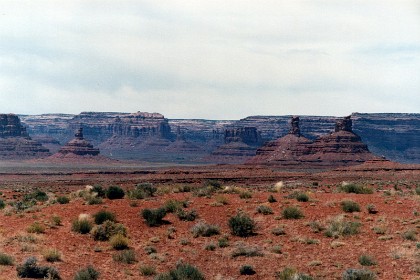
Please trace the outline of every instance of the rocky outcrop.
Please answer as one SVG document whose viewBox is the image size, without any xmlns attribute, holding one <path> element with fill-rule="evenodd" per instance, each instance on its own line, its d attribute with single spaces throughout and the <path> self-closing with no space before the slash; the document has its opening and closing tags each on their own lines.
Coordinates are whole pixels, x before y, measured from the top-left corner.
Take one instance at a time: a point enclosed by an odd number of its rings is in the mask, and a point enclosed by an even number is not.
<svg viewBox="0 0 420 280">
<path fill-rule="evenodd" d="M 81 156 L 96 156 L 100 153 L 99 149 L 93 147 L 93 145 L 88 141 L 84 139 L 83 130 L 83 128 L 79 128 L 79 129 L 75 135 L 75 138 L 62 147 L 58 152 L 58 154 L 64 155 L 71 154 Z"/>
<path fill-rule="evenodd" d="M 0 159 L 24 159 L 44 157 L 50 155 L 49 151 L 38 142 L 31 139 L 28 134 L 25 127 L 22 125 L 18 116 L 13 114 L 0 114 Z"/>
<path fill-rule="evenodd" d="M 361 138 L 352 131 L 352 121 L 350 116 L 337 121 L 335 127 L 335 131 L 329 135 L 323 136 L 313 141 L 301 136 L 298 117 L 293 117 L 291 121 L 291 128 L 289 134 L 274 141 L 269 142 L 261 148 L 257 150 L 257 155 L 252 159 L 247 162 L 251 164 L 275 164 L 289 166 L 297 166 L 308 167 L 312 166 L 319 167 L 329 167 L 353 165 L 360 164 L 367 161 L 380 160 L 380 158 L 370 153 L 366 145 L 361 140 Z"/>
</svg>

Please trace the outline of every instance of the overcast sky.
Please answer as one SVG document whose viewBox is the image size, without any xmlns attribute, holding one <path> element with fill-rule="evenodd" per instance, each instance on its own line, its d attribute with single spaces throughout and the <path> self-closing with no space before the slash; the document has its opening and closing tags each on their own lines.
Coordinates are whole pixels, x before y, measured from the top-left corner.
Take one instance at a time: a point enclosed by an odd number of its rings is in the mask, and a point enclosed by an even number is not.
<svg viewBox="0 0 420 280">
<path fill-rule="evenodd" d="M 0 112 L 32 114 L 61 112 L 66 113 L 78 113 L 85 111 L 159 112 L 170 118 L 238 119 L 251 115 L 280 115 L 293 114 L 342 116 L 354 112 L 420 112 L 420 0 L 330 0 L 205 0 L 156 0 L 144 1 L 86 0 L 8 1 L 2 0 L 0 10 Z"/>
</svg>

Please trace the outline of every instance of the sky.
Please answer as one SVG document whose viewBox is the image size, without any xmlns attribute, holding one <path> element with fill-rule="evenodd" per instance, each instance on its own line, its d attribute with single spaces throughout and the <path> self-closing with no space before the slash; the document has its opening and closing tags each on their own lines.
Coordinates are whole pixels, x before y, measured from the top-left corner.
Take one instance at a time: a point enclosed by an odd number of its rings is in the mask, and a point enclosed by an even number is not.
<svg viewBox="0 0 420 280">
<path fill-rule="evenodd" d="M 57 113 L 79 113 L 83 111 L 142 112 L 159 112 L 169 118 L 237 119 L 252 115 L 319 115 L 342 116 L 355 112 L 420 112 L 420 0 L 258 0 L 131 0 L 85 0 L 81 1 L 57 0 L 2 0 L 0 10 L 0 112 L 26 114 Z"/>
</svg>

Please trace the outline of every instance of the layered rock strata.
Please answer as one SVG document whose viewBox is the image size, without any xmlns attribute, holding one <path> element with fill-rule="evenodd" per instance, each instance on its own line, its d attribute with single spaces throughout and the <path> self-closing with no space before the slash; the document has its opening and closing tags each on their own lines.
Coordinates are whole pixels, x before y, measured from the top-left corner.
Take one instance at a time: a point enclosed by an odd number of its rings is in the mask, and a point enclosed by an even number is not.
<svg viewBox="0 0 420 280">
<path fill-rule="evenodd" d="M 24 159 L 44 157 L 50 155 L 49 150 L 42 146 L 41 143 L 31 139 L 28 134 L 25 127 L 22 125 L 18 116 L 13 114 L 0 114 L 0 159 Z"/>
<path fill-rule="evenodd" d="M 93 147 L 93 146 L 90 142 L 85 139 L 84 138 L 83 132 L 83 128 L 79 128 L 79 129 L 75 135 L 75 138 L 62 147 L 58 152 L 58 154 L 67 155 L 67 154 L 71 154 L 81 156 L 96 156 L 100 153 L 99 149 Z"/>
</svg>

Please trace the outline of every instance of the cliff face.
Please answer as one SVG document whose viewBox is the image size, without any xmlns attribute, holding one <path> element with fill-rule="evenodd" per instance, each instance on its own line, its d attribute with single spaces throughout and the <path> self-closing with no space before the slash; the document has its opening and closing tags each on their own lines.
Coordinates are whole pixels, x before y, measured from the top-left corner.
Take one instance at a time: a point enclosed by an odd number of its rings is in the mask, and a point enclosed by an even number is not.
<svg viewBox="0 0 420 280">
<path fill-rule="evenodd" d="M 49 151 L 38 142 L 31 139 L 28 134 L 25 127 L 21 123 L 19 118 L 17 115 L 9 114 L 0 114 L 0 159 L 25 159 L 30 158 L 45 157 L 50 155 Z"/>
<path fill-rule="evenodd" d="M 223 145 L 231 143 L 230 147 L 221 147 L 223 151 L 231 152 L 243 150 L 243 154 L 252 154 L 251 150 L 255 150 L 265 142 L 274 140 L 288 134 L 290 116 L 252 116 L 239 120 L 166 119 L 161 114 L 139 113 L 103 113 L 88 112 L 77 115 L 54 114 L 33 116 L 21 116 L 22 121 L 26 126 L 29 132 L 34 138 L 47 141 L 46 146 L 54 139 L 63 144 L 71 140 L 73 136 L 73 131 L 83 125 L 85 138 L 100 148 L 103 154 L 120 158 L 143 159 L 145 155 L 158 161 L 166 158 L 168 153 L 173 154 L 175 158 L 183 157 L 188 152 L 189 158 L 200 157 L 204 154 L 209 155 Z M 356 114 L 352 114 L 353 124 L 353 130 L 369 148 L 371 152 L 395 161 L 403 162 L 420 163 L 420 114 Z M 306 116 L 300 116 L 300 134 L 310 140 L 314 140 L 333 131 L 338 117 Z M 261 140 L 255 141 L 256 137 L 245 130 L 252 127 L 257 131 Z M 178 134 L 182 134 L 182 138 L 174 142 Z M 260 144 L 251 144 L 260 141 Z M 237 133 L 232 128 L 238 129 Z"/>
</svg>

